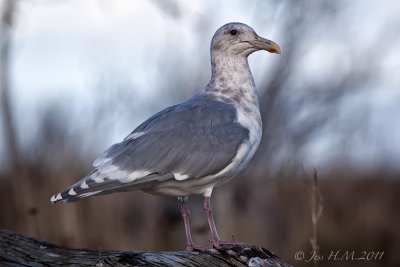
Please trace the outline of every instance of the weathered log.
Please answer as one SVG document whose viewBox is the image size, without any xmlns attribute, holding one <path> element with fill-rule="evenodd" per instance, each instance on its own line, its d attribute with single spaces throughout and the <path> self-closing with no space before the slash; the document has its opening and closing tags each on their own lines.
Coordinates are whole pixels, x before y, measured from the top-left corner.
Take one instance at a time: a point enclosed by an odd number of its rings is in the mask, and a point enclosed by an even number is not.
<svg viewBox="0 0 400 267">
<path fill-rule="evenodd" d="M 254 266 L 291 266 L 269 251 L 260 247 L 249 245 L 243 245 L 228 246 L 218 249 L 209 249 L 199 252 L 189 252 L 185 251 L 173 252 L 139 252 L 108 250 L 101 252 L 97 250 L 83 249 L 74 249 L 66 248 L 45 242 L 6 230 L 0 228 L 0 266 L 95 266 L 99 267 L 112 266 L 173 266 L 177 267 L 182 266 Z"/>
</svg>

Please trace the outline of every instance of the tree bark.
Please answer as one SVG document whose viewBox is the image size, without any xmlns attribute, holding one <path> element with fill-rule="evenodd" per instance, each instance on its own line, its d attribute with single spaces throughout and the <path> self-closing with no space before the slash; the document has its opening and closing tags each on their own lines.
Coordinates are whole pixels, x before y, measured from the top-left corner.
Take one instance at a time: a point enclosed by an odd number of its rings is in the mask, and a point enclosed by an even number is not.
<svg viewBox="0 0 400 267">
<path fill-rule="evenodd" d="M 0 266 L 94 266 L 98 267 L 115 266 L 172 266 L 176 267 L 191 266 L 218 266 L 222 267 L 227 266 L 250 266 L 254 267 L 259 266 L 292 266 L 286 263 L 274 254 L 263 248 L 251 245 L 240 245 L 228 246 L 218 249 L 209 249 L 199 252 L 189 252 L 185 251 L 171 252 L 139 252 L 110 250 L 104 251 L 85 249 L 71 249 L 58 246 L 6 230 L 0 228 Z"/>
</svg>

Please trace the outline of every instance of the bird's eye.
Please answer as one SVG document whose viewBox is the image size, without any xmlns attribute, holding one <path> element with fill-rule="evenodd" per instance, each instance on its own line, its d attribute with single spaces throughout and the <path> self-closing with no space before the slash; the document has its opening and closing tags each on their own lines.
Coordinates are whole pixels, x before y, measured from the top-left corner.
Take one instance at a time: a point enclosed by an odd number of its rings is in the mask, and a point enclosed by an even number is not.
<svg viewBox="0 0 400 267">
<path fill-rule="evenodd" d="M 232 35 L 236 35 L 237 34 L 237 30 L 234 29 L 230 31 L 231 36 Z"/>
</svg>

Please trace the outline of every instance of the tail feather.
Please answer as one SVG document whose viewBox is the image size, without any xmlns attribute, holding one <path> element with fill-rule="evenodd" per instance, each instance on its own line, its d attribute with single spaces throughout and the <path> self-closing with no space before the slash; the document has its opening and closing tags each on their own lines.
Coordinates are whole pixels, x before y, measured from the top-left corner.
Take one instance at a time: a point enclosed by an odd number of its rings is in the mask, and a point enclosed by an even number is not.
<svg viewBox="0 0 400 267">
<path fill-rule="evenodd" d="M 58 194 L 53 195 L 50 199 L 51 202 L 54 203 L 61 201 L 66 202 L 72 202 L 88 197 L 92 196 L 108 194 L 113 192 L 122 191 L 127 191 L 136 189 L 140 189 L 144 183 L 148 183 L 156 180 L 159 181 L 174 177 L 169 174 L 161 175 L 155 174 L 151 174 L 139 179 L 129 182 L 120 182 L 124 180 L 120 180 L 110 179 L 102 174 L 96 169 L 90 173 L 90 174 Z"/>
</svg>

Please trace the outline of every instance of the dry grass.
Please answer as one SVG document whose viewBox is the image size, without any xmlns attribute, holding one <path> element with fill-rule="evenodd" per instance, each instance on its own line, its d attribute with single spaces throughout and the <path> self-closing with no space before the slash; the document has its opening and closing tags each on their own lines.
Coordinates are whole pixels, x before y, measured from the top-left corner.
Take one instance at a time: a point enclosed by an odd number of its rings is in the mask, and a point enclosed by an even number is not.
<svg viewBox="0 0 400 267">
<path fill-rule="evenodd" d="M 312 233 L 312 237 L 310 238 L 310 242 L 312 249 L 317 255 L 320 254 L 320 248 L 318 244 L 318 237 L 317 233 L 318 225 L 319 220 L 322 214 L 323 209 L 322 200 L 323 202 L 322 197 L 318 183 L 318 179 L 317 170 L 314 170 L 314 173 L 312 178 L 311 179 L 310 187 L 311 199 L 310 204 L 311 202 L 311 211 Z M 315 258 L 314 261 L 314 265 L 318 267 L 318 262 Z"/>
<path fill-rule="evenodd" d="M 271 250 L 297 266 L 310 266 L 310 263 L 298 262 L 294 260 L 295 252 L 301 250 L 307 253 L 310 251 L 309 239 L 311 235 L 311 245 L 313 250 L 319 249 L 322 254 L 337 249 L 363 251 L 386 251 L 381 262 L 364 262 L 364 266 L 397 266 L 400 262 L 396 252 L 400 249 L 400 216 L 397 205 L 400 193 L 400 181 L 397 175 L 379 172 L 368 175 L 359 174 L 348 171 L 337 171 L 321 176 L 314 175 L 311 189 L 312 205 L 308 205 L 310 198 L 310 187 L 301 179 L 283 177 L 266 179 L 261 177 L 252 177 L 245 174 L 215 191 L 214 199 L 217 223 L 222 237 L 228 239 L 234 234 L 235 239 L 261 245 Z M 25 182 L 14 185 L 15 178 L 8 176 L 0 177 L 0 226 L 12 230 L 65 246 L 112 249 L 149 250 L 173 250 L 184 249 L 184 232 L 179 210 L 179 202 L 172 198 L 157 197 L 138 192 L 118 194 L 93 198 L 72 204 L 51 205 L 49 201 L 50 195 L 71 183 L 84 173 L 80 168 L 72 168 L 69 173 L 63 172 L 58 174 L 56 179 L 46 171 L 30 170 Z M 194 238 L 197 243 L 207 244 L 209 237 L 205 216 L 202 209 L 201 198 L 193 197 L 190 201 L 194 234 Z M 30 202 L 11 188 L 29 186 L 32 193 Z M 321 193 L 324 197 L 324 212 L 322 217 L 321 214 Z M 323 262 L 322 266 L 338 266 L 336 262 Z M 354 266 L 354 262 L 341 262 L 339 266 Z M 312 227 L 310 227 L 310 211 L 312 215 Z"/>
</svg>

